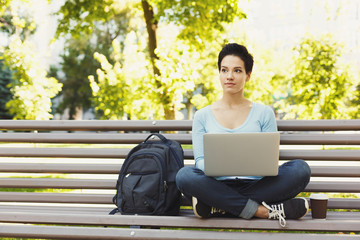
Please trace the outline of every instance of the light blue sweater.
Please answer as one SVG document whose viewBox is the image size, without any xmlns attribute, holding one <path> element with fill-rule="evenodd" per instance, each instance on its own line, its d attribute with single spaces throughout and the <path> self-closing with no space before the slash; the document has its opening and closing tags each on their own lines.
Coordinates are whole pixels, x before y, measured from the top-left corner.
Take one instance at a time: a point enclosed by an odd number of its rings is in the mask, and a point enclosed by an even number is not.
<svg viewBox="0 0 360 240">
<path fill-rule="evenodd" d="M 251 132 L 277 132 L 277 126 L 275 116 L 273 110 L 269 107 L 262 104 L 257 103 L 253 103 L 252 107 L 248 116 L 244 123 L 240 126 L 234 129 L 229 129 L 224 127 L 217 122 L 209 106 L 203 108 L 199 110 L 195 113 L 193 122 L 192 131 L 192 135 L 193 149 L 195 161 L 195 166 L 200 169 L 204 171 L 204 158 L 203 137 L 204 133 L 228 133 Z M 259 177 L 245 177 L 248 178 L 259 179 Z M 225 177 L 220 177 L 219 179 L 225 179 Z"/>
</svg>

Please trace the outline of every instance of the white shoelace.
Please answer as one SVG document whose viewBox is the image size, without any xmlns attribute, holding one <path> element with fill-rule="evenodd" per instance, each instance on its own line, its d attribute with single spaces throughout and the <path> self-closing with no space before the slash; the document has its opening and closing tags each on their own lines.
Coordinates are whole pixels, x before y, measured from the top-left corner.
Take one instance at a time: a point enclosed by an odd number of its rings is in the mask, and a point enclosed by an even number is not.
<svg viewBox="0 0 360 240">
<path fill-rule="evenodd" d="M 269 219 L 279 219 L 279 224 L 283 227 L 287 226 L 286 225 L 285 215 L 284 208 L 282 203 L 277 205 L 271 205 L 271 207 L 264 202 L 262 202 L 262 205 L 266 207 L 269 211 Z"/>
<path fill-rule="evenodd" d="M 227 213 L 223 210 L 218 208 L 212 207 L 211 208 L 211 212 L 209 213 L 213 214 L 218 213 L 223 214 Z"/>
</svg>

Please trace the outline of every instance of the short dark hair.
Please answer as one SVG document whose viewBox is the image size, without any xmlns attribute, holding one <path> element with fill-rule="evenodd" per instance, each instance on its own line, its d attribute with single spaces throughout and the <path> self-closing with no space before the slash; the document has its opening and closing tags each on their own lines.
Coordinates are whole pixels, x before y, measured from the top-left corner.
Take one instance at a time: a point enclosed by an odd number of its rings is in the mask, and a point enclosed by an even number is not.
<svg viewBox="0 0 360 240">
<path fill-rule="evenodd" d="M 233 55 L 238 57 L 242 59 L 244 62 L 245 66 L 245 70 L 247 74 L 251 72 L 252 72 L 253 64 L 254 63 L 253 56 L 250 54 L 245 46 L 237 44 L 238 43 L 229 43 L 223 47 L 218 56 L 218 66 L 219 72 L 221 69 L 221 62 L 225 56 L 229 55 Z"/>
</svg>

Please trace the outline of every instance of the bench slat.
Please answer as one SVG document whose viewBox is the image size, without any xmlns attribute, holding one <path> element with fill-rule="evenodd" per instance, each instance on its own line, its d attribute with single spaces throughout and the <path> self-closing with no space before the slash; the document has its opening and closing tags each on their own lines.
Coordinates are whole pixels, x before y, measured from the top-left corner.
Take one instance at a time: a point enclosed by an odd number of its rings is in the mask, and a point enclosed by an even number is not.
<svg viewBox="0 0 360 240">
<path fill-rule="evenodd" d="M 334 161 L 359 161 L 360 159 L 360 150 L 280 150 L 280 160 L 290 160 L 300 158 L 300 159 L 309 160 L 313 160 Z"/>
<path fill-rule="evenodd" d="M 68 164 L 62 163 L 56 164 L 50 163 L 0 163 L 1 172 L 18 173 L 65 173 L 92 174 L 118 174 L 121 168 L 121 163 L 117 164 Z M 313 177 L 360 177 L 360 166 L 338 166 L 334 167 L 320 166 L 312 166 L 311 169 Z"/>
<path fill-rule="evenodd" d="M 30 143 L 70 143 L 93 144 L 138 144 L 144 141 L 148 137 L 150 133 L 85 133 L 0 133 L 0 142 L 17 142 L 21 143 L 25 142 Z M 175 140 L 183 144 L 191 144 L 192 142 L 190 134 L 163 134 L 166 138 L 170 139 Z"/>
<path fill-rule="evenodd" d="M 62 158 L 125 158 L 128 153 L 131 149 L 123 148 L 117 148 L 119 149 L 111 148 L 0 148 L 0 157 L 39 157 Z"/>
<path fill-rule="evenodd" d="M 338 166 L 334 167 L 322 166 L 311 166 L 311 175 L 314 177 L 360 177 L 360 166 Z"/>
<path fill-rule="evenodd" d="M 20 202 L 43 203 L 68 203 L 91 204 L 113 204 L 112 202 L 113 194 L 101 194 L 79 193 L 58 193 L 50 192 L 52 193 L 40 192 L 0 192 L 0 202 Z"/>
<path fill-rule="evenodd" d="M 0 187 L 7 188 L 45 188 L 66 189 L 115 189 L 116 185 L 116 180 L 100 179 L 74 179 L 40 178 L 0 178 Z"/>
<path fill-rule="evenodd" d="M 329 209 L 360 209 L 360 202 L 358 198 L 329 198 L 329 200 L 328 205 Z"/>
<path fill-rule="evenodd" d="M 299 233 L 278 233 L 276 234 L 263 232 L 254 234 L 250 232 L 222 232 L 191 230 L 173 230 L 141 229 L 111 228 L 74 227 L 52 226 L 31 226 L 20 224 L 5 224 L 0 226 L 0 236 L 9 237 L 49 238 L 62 239 L 131 239 L 158 239 L 173 240 L 177 239 L 196 240 L 246 240 L 255 240 L 259 239 L 272 240 L 297 240 L 305 237 L 304 235 Z M 322 234 L 320 238 L 330 240 L 343 239 L 357 239 L 357 235 L 346 235 Z M 319 234 L 306 234 L 306 240 L 314 240 L 319 239 Z"/>
<path fill-rule="evenodd" d="M 0 133 L 0 142 L 11 143 L 9 142 L 44 143 L 71 143 L 94 144 L 137 144 L 143 141 L 150 133 L 71 133 Z M 288 145 L 360 145 L 360 134 L 355 135 L 353 134 L 281 134 L 281 144 Z M 191 134 L 177 133 L 179 134 L 163 134 L 166 138 L 178 141 L 182 144 L 192 144 Z"/>
<path fill-rule="evenodd" d="M 94 204 L 113 204 L 112 202 L 113 194 L 101 194 L 79 193 L 57 193 L 35 192 L 30 192 L 26 193 L 22 192 L 0 192 L 0 202 L 4 202 L 43 203 L 53 203 Z M 351 198 L 330 198 L 328 204 L 328 209 L 360 209 L 360 203 L 359 199 Z M 0 205 L 0 211 L 5 207 Z M 12 208 L 17 210 L 17 206 Z M 77 211 L 82 211 L 79 207 Z M 33 206 L 26 207 L 31 209 Z M 37 210 L 41 212 L 41 209 Z M 84 211 L 88 211 L 86 208 Z M 47 208 L 44 209 L 47 211 Z"/>
<path fill-rule="evenodd" d="M 287 220 L 287 227 L 282 229 L 277 220 L 259 219 L 253 219 L 249 220 L 234 218 L 223 218 L 199 219 L 194 216 L 142 216 L 126 215 L 74 214 L 61 214 L 37 213 L 27 213 L 25 212 L 21 214 L 7 213 L 0 214 L 0 221 L 5 222 L 10 222 L 19 223 L 23 222 L 43 224 L 74 224 L 89 225 L 112 226 L 127 226 L 136 225 L 154 227 L 160 226 L 165 227 L 190 228 L 206 228 L 229 229 L 261 229 L 288 230 L 327 231 L 351 231 L 358 232 L 360 229 L 360 214 L 357 212 L 343 213 L 329 212 L 326 221 L 322 220 L 312 219 L 310 215 L 306 216 L 301 220 Z M 346 224 L 343 223 L 346 218 Z M 351 215 L 356 217 L 349 217 Z"/>
<path fill-rule="evenodd" d="M 360 193 L 360 182 L 344 181 L 310 181 L 305 190 L 305 191 L 310 192 L 330 192 L 349 193 Z"/>
<path fill-rule="evenodd" d="M 351 131 L 356 130 L 360 130 L 360 120 L 358 119 L 355 119 L 351 120 L 278 120 L 277 122 L 278 130 L 281 131 L 344 131 L 349 130 Z"/>
<path fill-rule="evenodd" d="M 61 163 L 57 164 L 49 163 L 51 164 L 45 163 L 0 163 L 1 172 L 26 173 L 68 173 L 91 174 L 119 174 L 122 165 L 120 160 L 118 164 L 69 164 Z"/>
<path fill-rule="evenodd" d="M 133 120 L 129 121 L 125 120 L 78 120 L 74 121 L 64 120 L 46 120 L 42 121 L 32 120 L 0 120 L 0 130 L 51 130 L 74 131 L 178 131 L 187 131 L 191 130 L 192 122 L 191 120 L 158 120 L 154 121 L 150 120 Z"/>
<path fill-rule="evenodd" d="M 120 148 L 116 149 L 112 148 L 45 148 L 0 148 L 0 157 L 41 157 L 64 158 L 125 158 L 130 149 Z M 360 161 L 360 150 L 280 150 L 280 160 L 289 160 L 296 159 L 313 160 L 336 161 Z M 184 159 L 193 159 L 193 153 L 192 149 L 184 149 Z"/>
<path fill-rule="evenodd" d="M 100 179 L 63 179 L 41 178 L 0 178 L 0 187 L 7 188 L 45 188 L 68 189 L 115 189 L 116 185 L 116 180 Z M 359 182 L 347 181 L 311 181 L 305 190 L 309 192 L 337 192 L 360 193 L 360 186 Z"/>
<path fill-rule="evenodd" d="M 192 124 L 192 120 L 159 120 L 155 121 L 149 120 L 133 120 L 129 121 L 123 120 L 75 120 L 77 121 L 61 120 L 38 121 L 36 120 L 0 120 L 0 130 L 54 130 L 73 131 L 77 130 L 88 131 L 161 131 L 191 131 Z M 277 123 L 279 131 L 332 131 L 355 130 L 360 130 L 360 120 L 356 119 L 352 120 L 278 120 Z"/>
<path fill-rule="evenodd" d="M 86 214 L 90 215 L 95 214 L 101 214 L 105 215 L 111 212 L 116 206 L 113 204 L 98 204 L 95 206 L 92 204 L 82 205 L 80 208 L 78 204 L 22 204 L 15 204 L 7 203 L 5 204 L 0 204 L 0 209 L 1 213 L 22 212 L 26 212 L 30 213 L 34 212 L 39 213 L 51 213 L 55 214 L 59 213 L 68 214 L 66 213 L 73 214 Z"/>
<path fill-rule="evenodd" d="M 280 137 L 280 143 L 284 145 L 360 145 L 360 134 L 354 135 L 356 134 L 281 134 Z"/>
</svg>

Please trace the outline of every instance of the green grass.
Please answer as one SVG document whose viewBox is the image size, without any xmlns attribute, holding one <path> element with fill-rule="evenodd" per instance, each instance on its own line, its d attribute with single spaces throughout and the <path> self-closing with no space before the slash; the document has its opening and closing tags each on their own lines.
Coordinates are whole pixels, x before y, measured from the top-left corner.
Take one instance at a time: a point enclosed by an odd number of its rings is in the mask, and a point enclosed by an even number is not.
<svg viewBox="0 0 360 240">
<path fill-rule="evenodd" d="M 54 193 L 61 192 L 69 192 L 73 190 L 61 189 L 57 189 L 49 188 L 51 189 L 35 188 L 0 188 L 0 192 L 56 192 Z M 36 177 L 24 175 L 18 176 L 12 176 L 9 178 L 66 178 L 66 174 L 53 174 L 44 176 Z"/>
<path fill-rule="evenodd" d="M 73 190 L 56 189 L 43 189 L 25 188 L 0 188 L 0 192 L 52 192 L 54 193 L 69 192 Z"/>
<path fill-rule="evenodd" d="M 331 198 L 359 198 L 356 194 L 348 193 L 323 193 L 327 195 Z M 313 193 L 311 192 L 302 192 L 296 197 L 311 197 L 309 196 Z"/>
<path fill-rule="evenodd" d="M 30 238 L 1 238 L 1 240 L 27 240 Z M 31 238 L 31 240 L 47 240 L 45 239 L 35 239 Z"/>
<path fill-rule="evenodd" d="M 329 150 L 360 150 L 360 147 L 347 147 L 349 146 L 343 147 L 330 147 L 328 146 L 324 149 Z"/>
<path fill-rule="evenodd" d="M 82 143 L 76 144 L 69 144 L 63 143 L 65 144 L 51 143 L 0 143 L 1 148 L 2 147 L 10 147 L 8 148 L 15 147 L 24 147 L 24 148 L 28 147 L 33 148 L 31 147 L 51 148 L 55 147 L 58 148 L 132 148 L 136 146 L 138 144 L 80 144 Z"/>
</svg>

